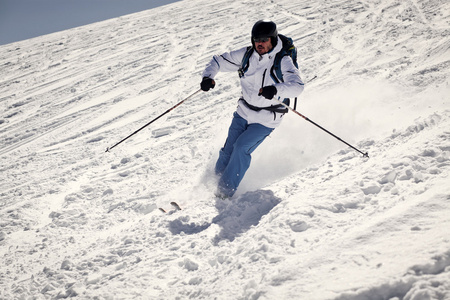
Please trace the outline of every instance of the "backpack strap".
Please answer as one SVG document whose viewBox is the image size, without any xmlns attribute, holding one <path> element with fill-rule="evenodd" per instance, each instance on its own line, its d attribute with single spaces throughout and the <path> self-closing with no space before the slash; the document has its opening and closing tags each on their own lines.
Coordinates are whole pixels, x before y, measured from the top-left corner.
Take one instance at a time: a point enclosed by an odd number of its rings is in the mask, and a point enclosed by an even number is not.
<svg viewBox="0 0 450 300">
<path fill-rule="evenodd" d="M 254 49 L 252 46 L 248 46 L 241 63 L 241 67 L 239 68 L 238 73 L 240 78 L 244 76 L 245 72 L 248 70 L 249 64 L 249 59 L 250 57 L 253 53 Z"/>
<path fill-rule="evenodd" d="M 273 80 L 277 83 L 284 82 L 283 75 L 281 69 L 281 61 L 284 56 L 290 56 L 292 60 L 295 67 L 298 68 L 297 57 L 297 50 L 293 43 L 292 39 L 281 34 L 279 34 L 280 39 L 283 43 L 282 50 L 278 52 L 274 60 L 274 63 L 270 71 L 270 74 Z M 290 106 L 290 99 L 286 97 L 283 101 L 286 105 Z M 297 96 L 294 101 L 294 110 L 296 110 L 297 100 Z"/>
<path fill-rule="evenodd" d="M 274 61 L 274 63 L 271 69 L 271 76 L 274 81 L 278 83 L 280 82 L 284 82 L 283 77 L 283 75 L 281 69 L 281 61 L 284 56 L 290 56 L 293 62 L 295 67 L 298 68 L 297 59 L 297 51 L 292 39 L 281 34 L 279 34 L 280 39 L 282 42 L 282 50 L 276 54 Z"/>
<path fill-rule="evenodd" d="M 278 53 L 277 53 L 275 58 L 274 63 L 270 70 L 270 75 L 271 77 L 274 81 L 276 83 L 284 82 L 283 77 L 281 70 L 281 61 L 284 56 L 288 56 L 289 54 L 283 49 Z M 284 103 L 289 106 L 290 104 L 290 100 L 289 98 L 285 98 L 284 100 L 283 98 L 283 104 Z M 295 100 L 295 104 L 296 106 L 296 102 Z M 288 108 L 287 111 L 285 112 L 288 112 Z"/>
</svg>

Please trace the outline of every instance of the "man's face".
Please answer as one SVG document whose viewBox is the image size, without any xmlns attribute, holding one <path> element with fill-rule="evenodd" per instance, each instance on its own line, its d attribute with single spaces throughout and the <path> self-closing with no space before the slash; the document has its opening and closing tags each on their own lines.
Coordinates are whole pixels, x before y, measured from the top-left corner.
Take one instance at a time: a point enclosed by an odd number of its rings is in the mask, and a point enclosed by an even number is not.
<svg viewBox="0 0 450 300">
<path fill-rule="evenodd" d="M 255 38 L 254 41 L 256 50 L 258 53 L 258 54 L 262 55 L 269 52 L 273 47 L 271 43 L 271 39 L 269 38 Z"/>
</svg>

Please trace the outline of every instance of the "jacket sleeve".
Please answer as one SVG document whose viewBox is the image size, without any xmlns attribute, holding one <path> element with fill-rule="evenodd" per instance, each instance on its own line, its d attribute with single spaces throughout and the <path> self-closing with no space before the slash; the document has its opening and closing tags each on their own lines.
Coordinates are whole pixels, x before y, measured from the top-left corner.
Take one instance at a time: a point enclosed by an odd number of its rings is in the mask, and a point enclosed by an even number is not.
<svg viewBox="0 0 450 300">
<path fill-rule="evenodd" d="M 280 99 L 297 97 L 303 92 L 304 88 L 304 84 L 300 76 L 299 70 L 294 66 L 292 59 L 288 56 L 284 56 L 281 61 L 281 69 L 283 76 L 284 82 L 276 84 L 277 92 L 276 96 L 280 96 Z"/>
<path fill-rule="evenodd" d="M 221 55 L 214 55 L 212 59 L 208 64 L 202 74 L 202 77 L 208 77 L 214 79 L 214 78 L 220 70 L 222 72 L 227 72 L 238 71 L 241 66 L 242 60 L 246 51 L 246 48 L 242 48 L 235 51 L 227 52 Z"/>
</svg>

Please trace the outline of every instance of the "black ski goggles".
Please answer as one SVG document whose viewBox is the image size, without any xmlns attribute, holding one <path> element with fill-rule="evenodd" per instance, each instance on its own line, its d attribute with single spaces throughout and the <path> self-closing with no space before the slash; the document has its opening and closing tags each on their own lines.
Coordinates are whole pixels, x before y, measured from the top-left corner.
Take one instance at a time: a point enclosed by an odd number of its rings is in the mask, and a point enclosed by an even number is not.
<svg viewBox="0 0 450 300">
<path fill-rule="evenodd" d="M 268 37 L 260 37 L 256 38 L 253 38 L 253 41 L 256 43 L 262 43 L 267 42 L 271 39 Z"/>
</svg>

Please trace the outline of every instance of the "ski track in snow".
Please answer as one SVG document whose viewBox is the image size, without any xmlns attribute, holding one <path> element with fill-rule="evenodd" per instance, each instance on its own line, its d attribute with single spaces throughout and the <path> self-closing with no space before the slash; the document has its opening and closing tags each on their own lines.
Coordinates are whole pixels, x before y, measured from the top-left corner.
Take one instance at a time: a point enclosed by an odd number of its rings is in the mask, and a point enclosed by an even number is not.
<svg viewBox="0 0 450 300">
<path fill-rule="evenodd" d="M 241 2 L 190 0 L 0 47 L 0 173 L 0 299 L 330 299 L 341 300 L 378 299 L 450 299 L 450 191 L 448 175 L 450 167 L 449 2 L 435 0 L 343 1 L 245 1 Z M 292 37 L 298 48 L 301 73 L 306 82 L 315 76 L 299 99 L 298 111 L 370 155 L 369 160 L 290 112 L 280 127 L 254 152 L 252 165 L 235 197 L 226 201 L 213 199 L 215 180 L 212 170 L 240 93 L 237 74 L 219 74 L 215 90 L 198 95 L 108 153 L 104 150 L 150 121 L 198 89 L 201 72 L 212 55 L 248 45 L 251 25 L 260 18 L 274 19 L 282 33 Z M 169 205 L 174 200 L 183 208 L 179 212 Z"/>
</svg>

